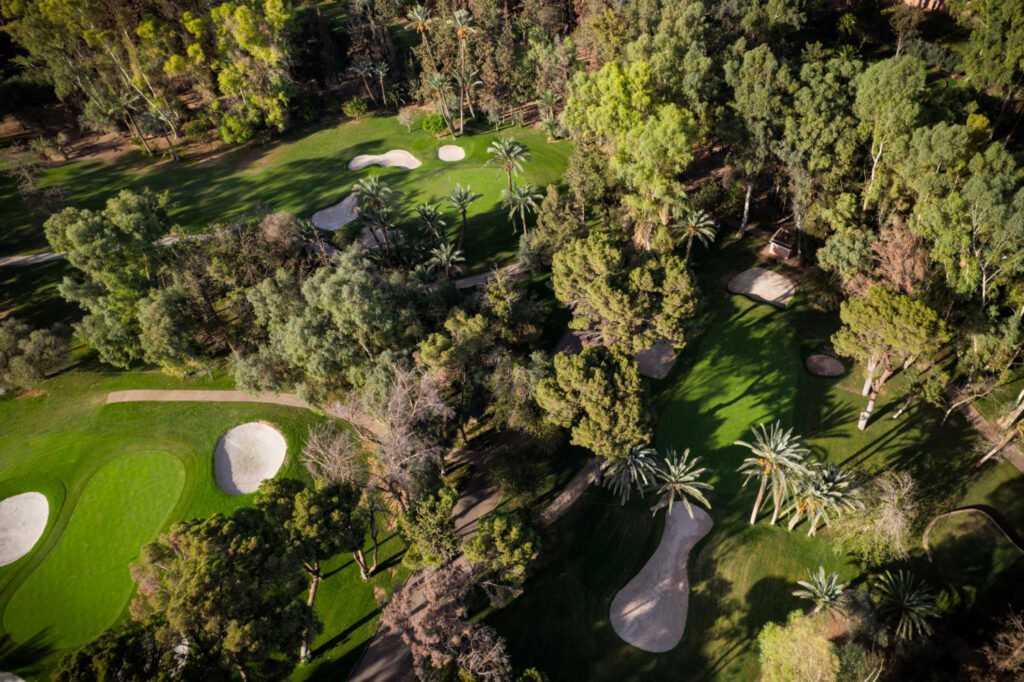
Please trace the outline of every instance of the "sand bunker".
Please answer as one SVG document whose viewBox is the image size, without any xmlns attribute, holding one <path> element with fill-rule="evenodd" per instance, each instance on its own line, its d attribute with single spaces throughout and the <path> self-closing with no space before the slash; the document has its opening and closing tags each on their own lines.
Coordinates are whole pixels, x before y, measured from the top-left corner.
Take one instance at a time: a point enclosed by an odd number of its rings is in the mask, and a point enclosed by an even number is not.
<svg viewBox="0 0 1024 682">
<path fill-rule="evenodd" d="M 691 519 L 684 505 L 677 502 L 666 516 L 665 526 L 661 542 L 650 559 L 633 579 L 615 595 L 611 605 L 610 616 L 613 629 L 626 642 L 642 650 L 650 652 L 663 652 L 671 650 L 680 642 L 685 628 L 689 597 L 689 587 L 687 575 L 687 558 L 692 547 L 712 529 L 713 521 L 705 511 L 694 506 Z"/>
<path fill-rule="evenodd" d="M 440 147 L 437 155 L 439 160 L 446 162 L 451 162 L 463 160 L 465 157 L 465 150 L 457 145 L 445 145 Z"/>
<path fill-rule="evenodd" d="M 845 371 L 845 368 L 841 362 L 833 356 L 821 354 L 817 354 L 808 357 L 805 362 L 805 366 L 810 373 L 818 376 L 831 377 L 841 376 Z"/>
<path fill-rule="evenodd" d="M 758 267 L 753 267 L 735 276 L 728 284 L 728 288 L 731 292 L 745 295 L 756 300 L 782 308 L 787 306 L 795 293 L 796 286 L 791 280 L 781 274 Z"/>
<path fill-rule="evenodd" d="M 348 164 L 348 170 L 360 170 L 372 165 L 388 167 L 398 167 L 408 169 L 418 168 L 422 163 L 406 150 L 391 150 L 381 155 L 359 155 L 352 159 Z"/>
<path fill-rule="evenodd" d="M 335 205 L 317 212 L 312 216 L 311 220 L 316 227 L 323 230 L 334 231 L 355 220 L 358 215 L 358 198 L 355 194 L 351 194 L 339 203 Z"/>
<path fill-rule="evenodd" d="M 262 481 L 274 477 L 284 462 L 287 450 L 287 443 L 283 435 L 271 425 L 260 422 L 250 422 L 230 429 L 221 438 L 216 447 L 214 457 L 216 482 L 222 491 L 231 495 L 241 495 L 255 492 Z"/>
<path fill-rule="evenodd" d="M 0 672 L 0 682 L 24 682 L 23 678 L 20 677 L 12 673 L 6 672 Z"/>
<path fill-rule="evenodd" d="M 24 556 L 34 547 L 46 529 L 49 511 L 48 499 L 42 494 L 37 492 L 25 492 L 0 501 L 0 566 L 10 564 Z"/>
</svg>

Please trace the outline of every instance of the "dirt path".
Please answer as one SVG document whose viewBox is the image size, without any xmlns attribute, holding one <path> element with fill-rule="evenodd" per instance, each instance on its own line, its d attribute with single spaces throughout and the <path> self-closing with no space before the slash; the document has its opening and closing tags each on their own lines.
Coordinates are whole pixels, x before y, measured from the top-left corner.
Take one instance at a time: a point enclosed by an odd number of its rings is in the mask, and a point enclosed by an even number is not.
<svg viewBox="0 0 1024 682">
<path fill-rule="evenodd" d="M 979 514 L 994 526 L 1010 543 L 1015 548 L 1024 555 L 1024 548 L 999 522 L 983 509 L 974 506 L 957 509 L 937 515 L 929 522 L 924 531 L 922 537 L 922 545 L 926 553 L 930 555 L 929 536 L 935 524 L 940 520 L 946 517 L 968 513 Z"/>
<path fill-rule="evenodd" d="M 974 428 L 979 431 L 993 446 L 1002 440 L 1003 435 L 983 417 L 973 404 L 968 403 L 959 407 L 960 411 Z M 1024 455 L 1016 443 L 1010 442 L 993 458 L 1006 460 L 1024 474 Z"/>
<path fill-rule="evenodd" d="M 545 525 L 550 525 L 566 513 L 571 506 L 583 495 L 590 486 L 598 480 L 600 472 L 600 458 L 594 457 L 570 480 L 562 491 L 544 510 L 540 516 Z"/>
</svg>

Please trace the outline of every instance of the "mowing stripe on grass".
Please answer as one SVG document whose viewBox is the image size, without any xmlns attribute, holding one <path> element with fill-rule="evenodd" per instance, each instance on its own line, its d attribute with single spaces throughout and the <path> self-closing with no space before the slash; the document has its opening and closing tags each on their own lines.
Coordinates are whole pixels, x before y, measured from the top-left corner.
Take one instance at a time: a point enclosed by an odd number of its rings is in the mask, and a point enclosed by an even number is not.
<svg viewBox="0 0 1024 682">
<path fill-rule="evenodd" d="M 141 453 L 118 458 L 102 466 L 88 482 L 56 547 L 25 581 L 10 600 L 3 614 L 4 629 L 17 641 L 24 642 L 40 634 L 49 646 L 59 649 L 81 645 L 91 640 L 116 621 L 135 589 L 129 571 L 129 563 L 138 556 L 142 546 L 154 539 L 173 509 L 183 490 L 185 479 L 184 467 L 178 459 L 167 453 Z"/>
</svg>

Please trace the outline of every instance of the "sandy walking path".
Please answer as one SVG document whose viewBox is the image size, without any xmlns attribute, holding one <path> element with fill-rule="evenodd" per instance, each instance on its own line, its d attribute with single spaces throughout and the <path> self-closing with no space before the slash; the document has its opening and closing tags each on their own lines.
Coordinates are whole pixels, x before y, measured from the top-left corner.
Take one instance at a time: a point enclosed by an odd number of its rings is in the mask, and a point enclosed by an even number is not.
<svg viewBox="0 0 1024 682">
<path fill-rule="evenodd" d="M 667 512 L 663 536 L 657 549 L 637 575 L 614 596 L 611 606 L 610 618 L 613 629 L 626 642 L 642 650 L 657 653 L 671 650 L 680 642 L 685 629 L 690 591 L 687 573 L 688 552 L 712 529 L 713 521 L 705 511 L 694 505 L 692 519 L 683 504 L 676 503 L 671 513 Z"/>
</svg>

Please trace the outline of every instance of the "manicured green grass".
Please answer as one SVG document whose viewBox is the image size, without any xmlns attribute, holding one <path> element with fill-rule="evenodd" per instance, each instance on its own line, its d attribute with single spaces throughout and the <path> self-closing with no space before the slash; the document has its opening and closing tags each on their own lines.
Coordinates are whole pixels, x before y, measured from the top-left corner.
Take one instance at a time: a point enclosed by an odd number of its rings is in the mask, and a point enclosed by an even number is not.
<svg viewBox="0 0 1024 682">
<path fill-rule="evenodd" d="M 857 415 L 864 405 L 857 370 L 837 380 L 813 377 L 802 368 L 805 355 L 824 344 L 836 324 L 835 316 L 816 313 L 798 296 L 790 310 L 780 311 L 726 294 L 713 285 L 726 269 L 741 270 L 750 262 L 745 252 L 734 247 L 723 250 L 702 270 L 708 314 L 703 337 L 686 349 L 659 396 L 655 440 L 659 450 L 688 448 L 712 469 L 714 530 L 690 553 L 691 598 L 686 632 L 680 645 L 666 654 L 648 654 L 627 645 L 612 632 L 607 618 L 612 598 L 646 562 L 659 542 L 663 522 L 660 515 L 652 520 L 644 502 L 635 501 L 623 508 L 610 492 L 594 488 L 547 533 L 540 566 L 520 599 L 489 618 L 507 639 L 517 666 L 536 666 L 555 679 L 631 680 L 659 679 L 752 680 L 758 676 L 756 636 L 766 622 L 783 620 L 789 611 L 805 606 L 792 595 L 796 581 L 821 564 L 849 581 L 861 571 L 851 560 L 835 553 L 827 531 L 808 539 L 804 523 L 793 532 L 768 526 L 765 513 L 754 527 L 747 524 L 756 489 L 735 472 L 746 451 L 732 442 L 749 437 L 751 424 L 777 420 L 801 433 L 818 456 L 868 474 L 885 469 L 906 469 L 918 480 L 924 502 L 924 519 L 969 502 L 1001 507 L 1018 529 L 1024 527 L 1024 477 L 1005 463 L 975 471 L 975 434 L 957 414 L 942 425 L 940 411 L 922 405 L 897 420 L 891 418 L 898 405 L 899 376 L 879 399 L 874 418 L 865 432 L 856 430 Z M 932 575 L 921 552 L 913 560 L 921 572 Z M 978 592 L 996 593 L 990 580 L 977 586 Z"/>
<path fill-rule="evenodd" d="M 68 191 L 72 205 L 99 209 L 108 197 L 123 189 L 168 191 L 172 202 L 171 218 L 189 232 L 204 231 L 209 223 L 226 220 L 264 205 L 275 211 L 287 211 L 307 218 L 320 209 L 340 202 L 359 178 L 380 173 L 398 194 L 402 204 L 410 210 L 421 201 L 439 201 L 455 183 L 469 184 L 484 196 L 472 204 L 465 248 L 471 269 L 482 270 L 507 262 L 514 254 L 518 239 L 500 205 L 505 179 L 498 166 L 488 165 L 487 145 L 498 136 L 513 136 L 528 147 L 532 156 L 517 181 L 541 186 L 560 181 L 570 149 L 568 142 L 548 143 L 543 134 L 532 129 L 512 128 L 468 134 L 454 142 L 467 150 L 466 160 L 449 164 L 436 160 L 437 149 L 452 139 L 437 140 L 415 127 L 411 134 L 392 117 L 371 117 L 357 122 L 331 122 L 291 133 L 266 147 L 236 148 L 208 161 L 155 162 L 136 152 L 109 161 L 85 160 L 60 165 L 46 172 L 45 183 L 60 184 Z M 45 249 L 41 228 L 31 229 L 24 224 L 28 214 L 11 211 L 16 223 L 7 225 L 0 234 L 0 253 L 7 254 Z M 347 170 L 347 162 L 356 155 L 383 153 L 392 149 L 409 149 L 423 164 L 415 170 L 373 167 L 357 172 Z M 6 184 L 1 198 L 6 206 L 15 203 Z M 456 226 L 456 213 L 448 211 L 450 227 Z"/>
<path fill-rule="evenodd" d="M 30 643 L 31 656 L 0 647 L 0 670 L 18 670 L 35 677 L 47 673 L 71 643 L 80 643 L 125 614 L 133 588 L 126 571 L 142 545 L 175 521 L 228 512 L 252 502 L 252 496 L 229 496 L 218 490 L 213 473 L 213 450 L 222 432 L 240 423 L 263 419 L 280 428 L 289 442 L 288 457 L 279 476 L 306 478 L 298 457 L 309 426 L 322 418 L 310 411 L 279 406 L 239 403 L 128 403 L 105 405 L 105 396 L 109 391 L 137 388 L 231 388 L 231 380 L 224 375 L 180 381 L 157 373 L 72 371 L 45 382 L 43 395 L 0 401 L 0 498 L 30 490 L 41 490 L 51 500 L 50 526 L 30 555 L 0 569 L 0 606 L 4 625 L 0 640 L 11 637 L 18 643 Z M 376 624 L 375 586 L 387 591 L 402 574 L 393 568 L 404 547 L 400 540 L 392 537 L 380 553 L 385 569 L 369 583 L 363 582 L 349 556 L 338 557 L 330 564 L 316 601 L 325 629 L 315 645 L 316 658 L 299 672 L 301 677 L 346 675 L 359 647 L 369 638 Z M 73 579 L 77 570 L 107 570 L 116 563 L 118 573 L 91 592 Z M 130 476 L 120 468 L 145 461 L 142 484 L 122 485 Z M 141 498 L 150 509 L 134 529 L 126 527 Z M 163 453 L 177 467 L 170 471 L 151 453 Z M 31 636 L 45 623 L 53 626 L 39 637 Z M 99 564 L 89 563 L 93 552 Z"/>
<path fill-rule="evenodd" d="M 57 545 L 11 598 L 4 612 L 3 628 L 18 641 L 27 641 L 37 635 L 47 638 L 55 648 L 66 648 L 84 644 L 97 636 L 117 619 L 134 589 L 127 563 L 137 556 L 142 546 L 153 540 L 173 509 L 184 486 L 184 468 L 180 460 L 166 453 L 141 453 L 118 458 L 104 465 L 89 479 Z"/>
</svg>

